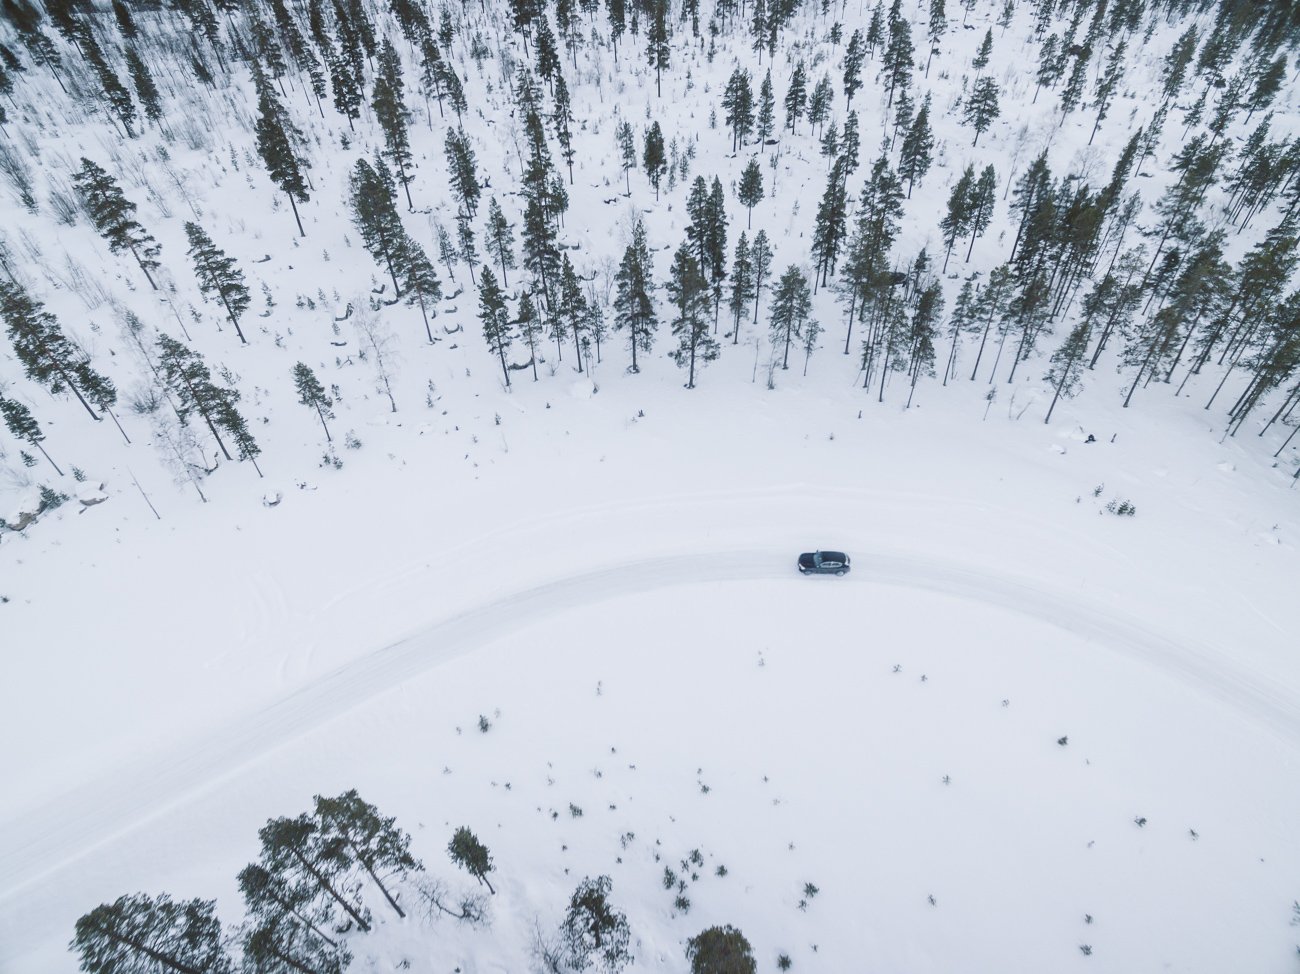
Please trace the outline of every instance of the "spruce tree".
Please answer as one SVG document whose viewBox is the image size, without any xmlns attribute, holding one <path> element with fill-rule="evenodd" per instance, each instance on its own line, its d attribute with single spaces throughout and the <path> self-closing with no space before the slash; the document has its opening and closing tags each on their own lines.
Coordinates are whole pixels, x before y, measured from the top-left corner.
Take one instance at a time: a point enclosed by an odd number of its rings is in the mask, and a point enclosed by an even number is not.
<svg viewBox="0 0 1300 974">
<path fill-rule="evenodd" d="M 83 157 L 81 168 L 74 175 L 74 186 L 97 232 L 107 241 L 111 252 L 129 251 L 137 262 L 153 289 L 158 289 L 150 271 L 160 266 L 157 260 L 160 248 L 154 239 L 133 217 L 137 205 L 127 200 L 114 179 L 98 165 Z"/>
<path fill-rule="evenodd" d="M 474 233 L 473 226 L 468 216 L 460 213 L 457 217 L 457 247 L 458 257 L 467 265 L 471 278 L 471 282 L 475 282 L 474 270 L 478 263 L 478 255 Z"/>
<path fill-rule="evenodd" d="M 240 326 L 240 317 L 250 304 L 251 298 L 242 273 L 234 260 L 217 247 L 203 229 L 193 222 L 185 222 L 185 229 L 190 246 L 189 255 L 194 264 L 195 275 L 201 292 L 208 297 L 216 297 L 224 306 L 241 342 L 248 344 Z"/>
<path fill-rule="evenodd" d="M 725 211 L 725 195 L 720 178 L 715 176 L 711 184 L 708 208 L 706 241 L 707 263 L 709 279 L 713 289 L 715 309 L 715 327 L 722 294 L 722 283 L 726 276 L 727 241 L 726 236 L 728 223 Z"/>
<path fill-rule="evenodd" d="M 987 31 L 972 61 L 972 67 L 976 73 L 977 80 L 989 62 L 993 44 L 992 32 L 990 27 Z"/>
<path fill-rule="evenodd" d="M 742 145 L 753 127 L 754 121 L 753 94 L 749 74 L 738 67 L 732 74 L 724 93 L 723 102 L 726 123 L 733 129 L 733 153 Z"/>
<path fill-rule="evenodd" d="M 295 388 L 298 394 L 300 404 L 316 411 L 327 437 L 327 442 L 333 442 L 325 420 L 335 418 L 332 410 L 333 402 L 311 368 L 302 362 L 297 362 L 292 371 Z"/>
<path fill-rule="evenodd" d="M 815 131 L 817 126 L 824 125 L 830 111 L 833 92 L 829 76 L 824 74 L 820 81 L 815 85 L 808 102 L 808 118 L 810 127 Z"/>
<path fill-rule="evenodd" d="M 642 163 L 651 184 L 654 188 L 656 193 L 656 201 L 658 201 L 661 180 L 667 168 L 663 135 L 659 123 L 655 120 L 647 131 L 645 136 Z"/>
<path fill-rule="evenodd" d="M 134 41 L 138 36 L 138 29 L 128 7 L 122 0 L 113 0 L 112 7 L 119 31 L 125 41 Z"/>
<path fill-rule="evenodd" d="M 911 74 L 913 67 L 913 51 L 910 26 L 906 19 L 891 17 L 889 25 L 889 39 L 882 61 L 882 73 L 885 77 L 888 88 L 887 108 L 892 106 L 894 96 L 899 89 L 909 87 L 911 83 Z"/>
<path fill-rule="evenodd" d="M 510 374 L 506 359 L 506 353 L 513 340 L 513 333 L 506 307 L 505 297 L 490 268 L 484 266 L 479 287 L 480 295 L 478 316 L 483 325 L 484 338 L 491 350 L 498 356 L 507 388 L 511 386 Z"/>
<path fill-rule="evenodd" d="M 484 239 L 484 245 L 487 252 L 500 265 L 502 272 L 502 286 L 508 288 L 508 270 L 515 268 L 513 224 L 508 222 L 496 198 L 492 197 L 489 202 L 487 227 Z"/>
<path fill-rule="evenodd" d="M 769 311 L 769 323 L 773 344 L 783 344 L 782 370 L 788 369 L 788 359 L 790 347 L 793 340 L 802 336 L 802 328 L 811 311 L 811 299 L 807 278 L 796 265 L 790 265 L 781 277 L 776 286 Z"/>
<path fill-rule="evenodd" d="M 360 109 L 363 101 L 360 76 L 356 72 L 353 62 L 347 55 L 346 50 L 342 53 L 336 53 L 331 50 L 326 59 L 330 74 L 332 96 L 335 107 L 348 121 L 350 131 L 355 131 L 354 121 L 360 117 Z M 441 98 L 439 102 L 441 108 Z"/>
<path fill-rule="evenodd" d="M 116 392 L 111 381 L 91 367 L 89 356 L 65 335 L 54 315 L 44 310 L 42 303 L 30 297 L 24 289 L 16 284 L 0 281 L 0 316 L 3 320 L 16 357 L 23 367 L 25 376 L 41 385 L 55 396 L 70 390 L 94 420 L 102 419 L 90 406 L 93 401 L 103 408 L 110 407 L 116 400 Z"/>
<path fill-rule="evenodd" d="M 910 361 L 909 365 L 910 385 L 906 408 L 910 408 L 919 377 L 923 374 L 934 376 L 935 344 L 938 322 L 943 307 L 942 288 L 939 282 L 933 280 L 919 293 L 910 323 Z"/>
<path fill-rule="evenodd" d="M 155 971 L 179 974 L 232 974 L 234 968 L 223 947 L 221 925 L 215 914 L 215 901 L 194 900 L 177 902 L 164 893 L 152 898 L 144 893 L 119 897 L 113 904 L 102 904 L 78 919 L 69 948 L 79 955 L 81 969 L 89 974 L 143 974 Z"/>
<path fill-rule="evenodd" d="M 135 138 L 133 127 L 137 117 L 136 109 L 128 91 L 107 62 L 92 31 L 78 28 L 77 34 L 80 38 L 80 45 L 83 49 L 87 60 L 95 71 L 100 83 L 111 114 L 120 122 L 128 137 Z"/>
<path fill-rule="evenodd" d="M 63 472 L 48 454 L 42 444 L 45 438 L 40 426 L 23 403 L 0 396 L 0 413 L 6 426 L 13 437 L 37 448 L 59 475 L 63 477 Z"/>
<path fill-rule="evenodd" d="M 678 345 L 672 354 L 677 365 L 688 369 L 687 389 L 694 388 L 696 368 L 718 358 L 720 350 L 717 341 L 710 335 L 707 311 L 709 302 L 708 285 L 696 259 L 685 243 L 676 251 L 666 290 L 674 311 L 671 327 L 673 333 L 678 339 Z"/>
<path fill-rule="evenodd" d="M 270 86 L 259 73 L 255 73 L 259 98 L 259 117 L 255 125 L 257 147 L 272 180 L 289 198 L 300 235 L 306 237 L 295 203 L 309 200 L 303 168 L 305 164 L 297 157 L 290 139 L 300 137 L 296 128 L 292 125 Z"/>
<path fill-rule="evenodd" d="M 491 893 L 496 894 L 487 876 L 494 868 L 491 856 L 487 848 L 479 840 L 469 828 L 461 826 L 457 829 L 448 845 L 448 854 L 454 864 L 464 869 L 480 882 L 486 885 Z"/>
<path fill-rule="evenodd" d="M 658 319 L 651 293 L 653 289 L 653 274 L 644 225 L 639 219 L 633 229 L 632 240 L 626 249 L 616 276 L 615 319 L 615 330 L 627 329 L 632 362 L 629 372 L 638 373 L 637 351 L 649 352 L 653 345 L 654 334 L 658 326 Z"/>
</svg>

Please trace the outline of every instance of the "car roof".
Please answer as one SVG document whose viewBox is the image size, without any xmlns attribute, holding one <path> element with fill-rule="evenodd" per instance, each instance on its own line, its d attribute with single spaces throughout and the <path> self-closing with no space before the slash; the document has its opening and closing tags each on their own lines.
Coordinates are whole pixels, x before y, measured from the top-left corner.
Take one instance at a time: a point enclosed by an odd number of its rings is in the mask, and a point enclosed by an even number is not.
<svg viewBox="0 0 1300 974">
<path fill-rule="evenodd" d="M 845 553 L 836 551 L 819 551 L 820 556 L 823 561 L 846 561 L 846 557 Z"/>
</svg>

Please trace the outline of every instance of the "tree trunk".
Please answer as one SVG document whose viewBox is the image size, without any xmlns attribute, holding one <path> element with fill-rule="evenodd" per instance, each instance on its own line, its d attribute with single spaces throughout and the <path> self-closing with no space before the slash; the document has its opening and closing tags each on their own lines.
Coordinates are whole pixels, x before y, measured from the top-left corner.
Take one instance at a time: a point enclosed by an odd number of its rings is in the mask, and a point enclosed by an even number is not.
<svg viewBox="0 0 1300 974">
<path fill-rule="evenodd" d="M 115 943 L 129 947 L 143 954 L 162 966 L 179 974 L 205 974 L 201 970 L 186 965 L 172 957 L 162 953 L 139 941 L 112 930 L 100 927 L 99 932 Z"/>
<path fill-rule="evenodd" d="M 316 881 L 320 888 L 329 894 L 357 924 L 359 929 L 364 932 L 370 932 L 370 926 L 351 904 L 341 894 L 337 892 L 314 864 L 310 862 L 302 852 L 295 848 L 290 848 L 291 853 Z"/>
<path fill-rule="evenodd" d="M 31 444 L 37 447 L 45 458 L 55 469 L 59 476 L 64 476 L 63 472 L 48 454 L 38 441 L 34 440 L 30 440 Z"/>
<path fill-rule="evenodd" d="M 291 206 L 299 230 L 300 236 L 305 237 L 305 232 L 303 228 L 299 214 L 296 208 L 296 204 L 293 196 L 290 192 L 285 194 L 290 198 Z M 349 118 L 349 124 L 351 124 L 351 120 Z"/>
</svg>

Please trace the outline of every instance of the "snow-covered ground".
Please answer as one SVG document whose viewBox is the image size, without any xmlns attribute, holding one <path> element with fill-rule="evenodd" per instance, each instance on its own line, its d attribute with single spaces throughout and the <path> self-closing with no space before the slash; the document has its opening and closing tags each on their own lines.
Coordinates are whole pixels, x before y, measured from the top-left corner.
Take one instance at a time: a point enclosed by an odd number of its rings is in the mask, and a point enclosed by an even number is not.
<svg viewBox="0 0 1300 974">
<path fill-rule="evenodd" d="M 376 141 L 368 118 L 346 150 L 338 117 L 322 122 L 291 99 L 309 138 L 320 138 L 302 241 L 232 116 L 250 112 L 245 79 L 219 94 L 183 92 L 189 125 L 208 133 L 197 148 L 171 143 L 172 184 L 147 138 L 122 148 L 54 98 L 21 130 L 42 146 L 45 180 L 86 153 L 115 168 L 158 239 L 196 348 L 237 373 L 268 477 L 229 463 L 205 482 L 206 505 L 149 450 L 150 421 L 123 411 L 131 449 L 65 402 L 38 399 L 52 454 L 105 482 L 108 501 L 83 510 L 75 500 L 0 541 L 0 735 L 0 971 L 73 971 L 65 946 L 79 914 L 129 891 L 216 898 L 223 921 L 241 919 L 235 873 L 256 855 L 258 826 L 351 786 L 406 828 L 431 874 L 462 884 L 443 854 L 453 827 L 469 824 L 492 849 L 500 881 L 489 930 L 413 918 L 354 941 L 355 970 L 524 971 L 536 921 L 549 930 L 581 876 L 608 873 L 632 925 L 638 967 L 681 971 L 683 941 L 714 921 L 741 927 L 766 971 L 784 951 L 799 970 L 1285 972 L 1296 964 L 1292 904 L 1300 895 L 1300 664 L 1293 649 L 1300 487 L 1254 435 L 1220 441 L 1221 415 L 1199 409 L 1217 375 L 1176 399 L 1156 382 L 1122 410 L 1110 354 L 1046 427 L 1042 361 L 1026 363 L 1013 384 L 968 381 L 969 351 L 949 388 L 924 379 L 909 410 L 898 379 L 881 402 L 863 390 L 830 292 L 816 299 L 827 333 L 805 379 L 797 365 L 765 388 L 767 353 L 750 325 L 688 393 L 661 340 L 641 375 L 627 376 L 621 337 L 611 339 L 593 382 L 554 360 L 504 393 L 474 317 L 477 301 L 462 267 L 438 310 L 439 344 L 425 347 L 417 310 L 384 309 L 398 348 L 397 412 L 390 412 L 341 312 L 382 280 L 347 221 L 346 169 Z M 691 173 L 723 176 L 734 237 L 744 223 L 730 186 L 748 158 L 706 120 L 733 62 L 682 52 L 655 100 L 652 74 L 634 60 L 613 80 L 608 55 L 591 49 L 570 85 L 583 129 L 565 238 L 581 271 L 601 278 L 637 211 L 646 216 L 660 279 L 685 226 L 683 185 L 654 198 L 638 169 L 629 202 L 614 157 L 614 113 L 700 143 Z M 993 160 L 1004 178 L 1050 141 L 1055 166 L 1105 176 L 1131 121 L 1118 105 L 1089 150 L 1090 117 L 1073 116 L 1059 133 L 1051 98 L 999 121 L 975 150 L 950 112 L 963 75 L 956 55 L 935 67 L 937 165 L 910 204 L 899 255 L 936 247 L 942 202 L 966 161 Z M 173 335 L 176 318 L 88 230 L 19 214 L 34 289 L 128 391 L 144 374 L 120 332 L 122 309 Z M 784 136 L 777 192 L 754 211 L 777 247 L 776 271 L 802 261 L 825 170 L 813 138 Z M 240 348 L 189 279 L 181 221 L 196 217 L 248 272 L 255 298 L 249 348 Z M 484 170 L 509 211 L 517 165 L 495 62 L 481 76 L 458 54 L 475 111 L 466 119 Z M 317 420 L 294 401 L 287 371 L 300 358 L 343 391 L 335 438 L 352 429 L 362 445 L 325 469 Z M 417 139 L 416 202 L 450 225 L 437 112 Z M 1032 95 L 1024 11 L 996 61 L 1010 99 Z M 846 579 L 801 579 L 793 558 L 813 546 L 846 548 L 855 566 Z M 1135 57 L 1123 104 L 1139 117 L 1167 32 Z M 706 859 L 683 916 L 661 880 L 696 848 Z M 971 265 L 986 270 L 1005 257 L 1013 230 L 1003 202 Z M 866 169 L 882 119 L 872 90 L 859 95 Z M 821 40 L 805 47 L 815 81 L 837 55 Z M 969 55 L 982 34 L 954 28 L 945 42 Z M 105 298 L 70 285 L 78 269 L 105 283 Z M 434 252 L 425 214 L 406 214 L 407 226 Z M 779 100 L 791 66 L 783 51 L 775 72 Z"/>
</svg>

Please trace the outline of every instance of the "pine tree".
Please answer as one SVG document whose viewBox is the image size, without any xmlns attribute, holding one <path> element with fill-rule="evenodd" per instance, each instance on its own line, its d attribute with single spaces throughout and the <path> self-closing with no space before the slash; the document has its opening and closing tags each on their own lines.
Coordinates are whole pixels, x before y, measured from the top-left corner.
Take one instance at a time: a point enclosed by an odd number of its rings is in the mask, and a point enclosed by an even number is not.
<svg viewBox="0 0 1300 974">
<path fill-rule="evenodd" d="M 610 27 L 611 45 L 613 49 L 615 64 L 616 68 L 618 63 L 618 41 L 626 29 L 626 0 L 607 0 L 607 11 Z"/>
<path fill-rule="evenodd" d="M 227 460 L 233 460 L 218 430 L 224 430 L 234 441 L 239 458 L 251 460 L 261 476 L 255 460 L 261 451 L 248 431 L 246 422 L 234 407 L 241 397 L 236 389 L 215 384 L 202 356 L 164 334 L 158 338 L 159 357 L 158 366 L 159 375 L 176 400 L 176 412 L 183 424 L 196 411 L 204 421 Z"/>
<path fill-rule="evenodd" d="M 375 261 L 382 264 L 388 271 L 393 284 L 396 298 L 402 295 L 397 276 L 400 260 L 400 247 L 405 235 L 395 204 L 395 188 L 383 162 L 378 159 L 374 168 L 365 160 L 360 158 L 355 165 L 349 179 L 349 196 L 354 223 L 362 237 L 363 243 Z"/>
<path fill-rule="evenodd" d="M 448 845 L 448 854 L 454 864 L 464 869 L 482 883 L 486 885 L 491 893 L 496 894 L 487 876 L 494 868 L 491 856 L 488 850 L 468 828 L 462 826 L 457 829 Z"/>
<path fill-rule="evenodd" d="M 761 230 L 755 235 L 750 252 L 752 268 L 754 311 L 754 325 L 758 322 L 759 303 L 763 289 L 771 268 L 773 254 L 765 231 Z"/>
<path fill-rule="evenodd" d="M 1075 59 L 1070 75 L 1062 92 L 1061 101 L 1062 117 L 1059 124 L 1063 124 L 1065 117 L 1078 106 L 1083 93 L 1087 78 L 1087 68 L 1091 55 L 1091 50 L 1084 45 Z"/>
<path fill-rule="evenodd" d="M 981 74 L 984 68 L 988 65 L 991 55 L 993 43 L 991 28 L 987 31 L 972 61 L 972 67 L 975 71 L 977 80 Z"/>
<path fill-rule="evenodd" d="M 529 292 L 525 290 L 520 295 L 516 320 L 512 324 L 518 328 L 518 335 L 528 346 L 530 357 L 529 361 L 534 377 L 534 382 L 538 381 L 537 366 L 537 346 L 542 334 L 542 326 L 540 318 L 532 302 Z"/>
<path fill-rule="evenodd" d="M 810 128 L 816 129 L 818 125 L 823 125 L 830 111 L 833 92 L 829 76 L 824 74 L 822 78 L 814 87 L 808 103 L 808 116 Z"/>
<path fill-rule="evenodd" d="M 914 183 L 925 176 L 931 165 L 934 140 L 929 123 L 930 97 L 928 91 L 901 145 L 898 175 L 908 183 L 908 197 L 910 200 Z"/>
<path fill-rule="evenodd" d="M 63 472 L 48 454 L 42 444 L 45 438 L 39 424 L 23 403 L 0 396 L 0 413 L 9 431 L 14 438 L 36 447 L 56 471 L 59 476 L 63 476 Z"/>
<path fill-rule="evenodd" d="M 654 188 L 656 193 L 656 201 L 658 201 L 661 180 L 667 168 L 663 135 L 659 123 L 655 120 L 647 131 L 645 136 L 642 163 L 651 184 Z"/>
<path fill-rule="evenodd" d="M 975 188 L 976 178 L 973 165 L 968 165 L 959 179 L 955 184 L 949 198 L 946 216 L 941 219 L 940 224 L 946 248 L 945 260 L 942 273 L 946 273 L 947 264 L 957 239 L 969 232 L 971 220 L 972 198 Z"/>
<path fill-rule="evenodd" d="M 910 88 L 913 65 L 913 50 L 909 23 L 904 18 L 891 18 L 889 26 L 889 41 L 882 60 L 882 72 L 887 82 L 888 88 L 887 107 L 892 107 L 894 95 L 901 88 Z"/>
<path fill-rule="evenodd" d="M 1162 95 L 1166 104 L 1178 94 L 1184 82 L 1188 68 L 1195 54 L 1198 42 L 1197 30 L 1194 24 L 1183 33 L 1163 60 L 1162 79 Z"/>
<path fill-rule="evenodd" d="M 508 222 L 496 198 L 492 197 L 489 202 L 488 215 L 488 223 L 484 239 L 485 248 L 488 254 L 497 261 L 502 270 L 502 285 L 508 289 L 508 270 L 515 268 L 513 225 Z"/>
<path fill-rule="evenodd" d="M 573 894 L 561 926 L 560 935 L 572 970 L 581 971 L 592 965 L 594 953 L 596 965 L 609 974 L 618 974 L 631 960 L 628 950 L 630 932 L 626 917 L 609 903 L 608 898 L 612 883 L 607 875 L 596 879 L 584 878 Z"/>
<path fill-rule="evenodd" d="M 749 942 L 740 931 L 728 925 L 723 927 L 713 926 L 687 941 L 686 954 L 690 967 L 691 974 L 756 974 L 757 968 Z"/>
<path fill-rule="evenodd" d="M 245 963 L 261 974 L 343 974 L 351 960 L 351 955 L 344 949 L 331 948 L 308 935 L 307 930 L 291 919 L 284 918 L 278 921 L 253 923 L 244 930 L 241 944 Z"/>
<path fill-rule="evenodd" d="M 978 79 L 967 101 L 962 120 L 973 127 L 976 133 L 972 144 L 977 144 L 979 135 L 983 133 L 1000 114 L 998 85 L 991 78 L 986 77 Z"/>
<path fill-rule="evenodd" d="M 302 891 L 302 902 L 306 908 L 327 916 L 336 908 L 341 908 L 361 932 L 369 932 L 371 925 L 369 913 L 353 896 L 346 863 L 337 854 L 337 849 L 314 816 L 302 814 L 294 818 L 282 817 L 270 820 L 259 831 L 261 853 L 258 865 L 279 882 Z"/>
<path fill-rule="evenodd" d="M 851 105 L 853 97 L 862 86 L 861 73 L 866 53 L 863 35 L 861 29 L 855 29 L 847 45 L 843 61 L 843 85 L 846 98 L 846 108 Z"/>
<path fill-rule="evenodd" d="M 1030 104 L 1036 104 L 1039 93 L 1044 86 L 1052 88 L 1063 74 L 1065 63 L 1058 50 L 1059 39 L 1056 34 L 1050 34 L 1040 47 L 1039 62 L 1035 77 L 1036 81 L 1035 94 Z"/>
<path fill-rule="evenodd" d="M 137 205 L 127 200 L 114 179 L 98 165 L 83 157 L 81 168 L 74 175 L 74 185 L 96 231 L 107 241 L 111 252 L 129 251 L 137 262 L 153 289 L 158 289 L 150 271 L 160 266 L 157 260 L 160 249 L 153 237 L 133 218 Z"/>
<path fill-rule="evenodd" d="M 134 41 L 138 36 L 138 30 L 129 9 L 122 0 L 113 0 L 112 7 L 121 35 L 127 41 Z"/>
<path fill-rule="evenodd" d="M 406 304 L 420 307 L 427 338 L 431 345 L 435 340 L 430 325 L 430 307 L 442 297 L 442 287 L 434 266 L 424 249 L 408 235 L 403 234 L 399 242 L 395 259 L 402 287 L 406 295 Z"/>
<path fill-rule="evenodd" d="M 552 117 L 556 130 L 556 139 L 560 146 L 560 153 L 568 168 L 570 177 L 570 185 L 574 184 L 573 169 L 573 161 L 576 154 L 572 141 L 572 125 L 574 121 L 567 86 L 561 73 L 556 78 L 554 101 L 555 109 Z"/>
<path fill-rule="evenodd" d="M 996 197 L 997 178 L 993 165 L 984 167 L 970 194 L 967 225 L 971 240 L 966 263 L 970 261 L 975 240 L 984 233 L 991 221 Z"/>
<path fill-rule="evenodd" d="M 96 422 L 102 418 L 92 409 L 91 402 L 98 403 L 105 409 L 116 402 L 116 393 L 111 380 L 92 369 L 88 355 L 66 337 L 54 315 L 44 310 L 42 303 L 32 298 L 17 284 L 0 281 L 0 316 L 5 322 L 8 336 L 26 377 L 40 384 L 55 396 L 70 390 Z"/>
<path fill-rule="evenodd" d="M 396 168 L 396 180 L 404 189 L 409 207 L 413 208 L 409 186 L 414 177 L 408 172 L 412 160 L 407 122 L 408 113 L 404 103 L 404 90 L 399 56 L 389 40 L 385 38 L 380 56 L 381 70 L 376 77 L 372 100 L 372 108 L 384 134 L 386 154 Z"/>
<path fill-rule="evenodd" d="M 159 92 L 146 65 L 137 52 L 134 47 L 127 46 L 125 53 L 126 63 L 146 118 L 155 122 L 163 116 Z"/>
<path fill-rule="evenodd" d="M 203 229 L 193 222 L 185 222 L 185 229 L 190 246 L 189 255 L 193 263 L 200 290 L 205 296 L 218 298 L 224 306 L 241 342 L 248 344 L 240 326 L 240 317 L 250 304 L 251 298 L 242 273 L 234 260 L 217 247 Z"/>
<path fill-rule="evenodd" d="M 1271 61 L 1261 58 L 1252 68 L 1251 89 L 1244 102 L 1244 107 L 1249 111 L 1244 123 L 1248 124 L 1255 113 L 1266 109 L 1272 104 L 1286 77 L 1286 58 L 1281 54 Z"/>
<path fill-rule="evenodd" d="M 463 211 L 469 217 L 475 216 L 481 191 L 476 172 L 476 157 L 469 139 L 463 128 L 450 129 L 446 132 L 444 149 L 447 162 L 447 177 Z"/>
<path fill-rule="evenodd" d="M 129 93 L 116 74 L 109 66 L 92 31 L 78 27 L 77 35 L 87 60 L 95 71 L 100 83 L 111 113 L 121 124 L 129 138 L 135 138 L 133 126 L 137 116 L 134 104 Z"/>
<path fill-rule="evenodd" d="M 478 255 L 472 223 L 467 215 L 461 214 L 457 216 L 457 244 L 458 256 L 466 265 L 469 271 L 472 283 L 474 281 L 474 270 L 478 263 Z"/>
<path fill-rule="evenodd" d="M 651 293 L 653 289 L 653 274 L 644 225 L 639 219 L 633 229 L 632 240 L 626 249 L 616 276 L 615 319 L 614 326 L 616 330 L 626 329 L 632 361 L 629 371 L 638 373 L 637 351 L 649 352 L 653 345 L 654 334 L 658 326 L 658 319 Z"/>
<path fill-rule="evenodd" d="M 847 212 L 847 196 L 844 189 L 845 182 L 837 164 L 828 177 L 827 186 L 819 206 L 813 235 L 812 254 L 816 261 L 814 285 L 819 274 L 823 287 L 834 270 L 837 256 L 846 232 Z"/>
<path fill-rule="evenodd" d="M 753 94 L 750 77 L 747 71 L 737 68 L 730 77 L 723 99 L 726 122 L 733 130 L 733 152 L 744 143 L 754 124 Z"/>
<path fill-rule="evenodd" d="M 102 904 L 78 919 L 70 949 L 79 955 L 81 969 L 89 974 L 128 974 L 163 971 L 179 974 L 232 974 L 234 968 L 223 947 L 221 925 L 215 914 L 215 901 L 193 900 L 176 903 L 165 893 L 152 898 L 143 893 L 121 897 L 111 904 Z"/>
<path fill-rule="evenodd" d="M 910 408 L 919 377 L 923 374 L 933 376 L 938 321 L 943 308 L 942 288 L 938 281 L 932 280 L 919 294 L 910 324 L 910 387 L 906 408 Z"/>
<path fill-rule="evenodd" d="M 869 19 L 867 31 L 864 38 L 868 56 L 873 59 L 876 48 L 882 44 L 884 35 L 884 21 L 882 3 L 878 0 Z"/>
<path fill-rule="evenodd" d="M 320 824 L 323 842 L 337 861 L 361 869 L 400 918 L 406 915 L 388 886 L 395 880 L 400 881 L 409 873 L 421 871 L 423 867 L 409 852 L 410 836 L 397 827 L 394 818 L 382 816 L 375 806 L 361 799 L 357 790 L 353 789 L 332 798 L 315 795 L 315 813 Z"/>
<path fill-rule="evenodd" d="M 311 368 L 301 361 L 293 367 L 292 373 L 300 404 L 316 411 L 327 437 L 327 442 L 333 442 L 325 420 L 335 418 L 332 409 L 333 401 L 327 394 Z"/>
<path fill-rule="evenodd" d="M 586 343 L 581 333 L 588 315 L 588 307 L 575 271 L 566 252 L 562 258 L 560 273 L 558 300 L 553 310 L 552 321 L 557 337 L 566 332 L 572 334 L 573 338 L 577 363 L 576 368 L 579 373 L 583 372 L 584 347 Z"/>
<path fill-rule="evenodd" d="M 715 309 L 714 322 L 716 327 L 722 294 L 722 284 L 726 276 L 727 241 L 726 237 L 728 221 L 725 210 L 725 194 L 720 178 L 715 175 L 710 188 L 707 221 L 706 245 L 708 276 L 713 289 Z"/>
<path fill-rule="evenodd" d="M 927 30 L 928 50 L 925 74 L 928 79 L 931 62 L 934 54 L 940 53 L 939 44 L 947 27 L 945 0 L 930 0 Z"/>
<path fill-rule="evenodd" d="M 769 322 L 773 344 L 782 343 L 784 348 L 782 370 L 788 369 L 788 357 L 792 340 L 801 337 L 803 325 L 811 312 L 811 299 L 807 278 L 796 265 L 790 265 L 777 283 L 769 311 Z"/>
<path fill-rule="evenodd" d="M 360 79 L 355 72 L 352 61 L 345 53 L 337 54 L 331 51 L 326 60 L 330 73 L 332 96 L 335 107 L 347 120 L 351 131 L 355 131 L 354 121 L 360 117 L 360 108 L 363 100 Z"/>
<path fill-rule="evenodd" d="M 237 879 L 247 910 L 262 927 L 276 927 L 287 921 L 308 931 L 324 946 L 333 951 L 338 951 L 341 945 L 324 931 L 334 916 L 330 905 L 316 899 L 316 889 L 313 883 L 290 883 L 285 876 L 271 873 L 261 863 L 253 863 L 241 870 Z"/>
<path fill-rule="evenodd" d="M 790 129 L 791 133 L 795 134 L 797 121 L 803 115 L 807 102 L 807 88 L 804 64 L 801 60 L 796 63 L 784 101 L 784 106 L 786 114 L 786 128 Z"/>
<path fill-rule="evenodd" d="M 729 308 L 732 315 L 733 344 L 738 344 L 741 317 L 747 309 L 749 298 L 754 289 L 754 271 L 750 248 L 746 234 L 742 232 L 738 241 L 733 260 L 732 281 Z"/>
<path fill-rule="evenodd" d="M 554 80 L 560 69 L 560 61 L 557 42 L 545 16 L 539 18 L 539 22 L 536 43 L 538 73 L 547 83 L 549 88 L 553 91 Z"/>
<path fill-rule="evenodd" d="M 297 131 L 287 117 L 270 86 L 264 78 L 258 83 L 259 117 L 255 126 L 257 147 L 272 180 L 288 196 L 301 236 L 306 236 L 295 203 L 309 200 L 303 169 L 305 165 L 297 156 L 290 141 L 291 136 L 298 137 Z"/>
<path fill-rule="evenodd" d="M 770 67 L 760 87 L 760 97 L 756 125 L 756 131 L 760 142 L 765 148 L 774 131 L 774 112 L 775 108 L 774 93 Z"/>
<path fill-rule="evenodd" d="M 616 137 L 618 142 L 622 167 L 624 171 L 627 195 L 630 195 L 630 178 L 629 173 L 630 169 L 635 167 L 637 157 L 636 152 L 634 131 L 630 123 L 625 120 L 620 120 L 616 128 Z"/>
<path fill-rule="evenodd" d="M 668 0 L 649 0 L 651 5 L 650 18 L 650 26 L 647 32 L 647 42 L 646 53 L 649 66 L 655 70 L 657 97 L 662 97 L 661 80 L 662 70 L 670 66 L 669 32 L 666 23 Z"/>
<path fill-rule="evenodd" d="M 480 296 L 479 318 L 483 325 L 484 338 L 491 350 L 498 355 L 507 388 L 511 386 L 509 370 L 506 360 L 506 352 L 512 343 L 513 335 L 506 307 L 505 297 L 490 268 L 484 266 L 479 286 Z"/>
<path fill-rule="evenodd" d="M 1123 78 L 1123 60 L 1126 50 L 1126 43 L 1121 40 L 1112 50 L 1107 60 L 1104 72 L 1095 89 L 1094 100 L 1098 113 L 1089 141 L 1091 144 L 1103 120 L 1107 117 L 1112 100 Z"/>
<path fill-rule="evenodd" d="M 683 243 L 676 252 L 666 289 L 674 310 L 671 328 L 679 343 L 672 355 L 677 365 L 688 369 L 687 389 L 694 388 L 696 368 L 716 359 L 721 351 L 710 333 L 707 311 L 709 301 L 708 284 L 688 246 Z"/>
</svg>

